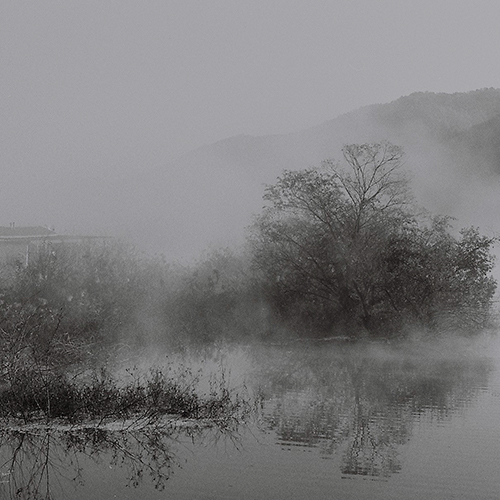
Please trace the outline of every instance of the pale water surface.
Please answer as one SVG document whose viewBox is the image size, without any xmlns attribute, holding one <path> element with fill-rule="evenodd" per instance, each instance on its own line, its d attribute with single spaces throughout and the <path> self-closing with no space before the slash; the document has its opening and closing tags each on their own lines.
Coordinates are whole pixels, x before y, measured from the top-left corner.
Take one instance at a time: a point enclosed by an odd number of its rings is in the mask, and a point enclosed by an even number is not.
<svg viewBox="0 0 500 500">
<path fill-rule="evenodd" d="M 70 432 L 26 430 L 2 433 L 0 453 L 0 498 L 109 499 L 384 499 L 500 499 L 500 342 L 488 336 L 472 342 L 411 343 L 403 347 L 384 344 L 351 345 L 299 342 L 278 346 L 247 346 L 190 356 L 184 360 L 209 372 L 223 366 L 231 384 L 238 390 L 258 400 L 255 411 L 248 423 L 231 432 L 192 428 L 188 431 L 172 429 L 168 432 Z"/>
</svg>

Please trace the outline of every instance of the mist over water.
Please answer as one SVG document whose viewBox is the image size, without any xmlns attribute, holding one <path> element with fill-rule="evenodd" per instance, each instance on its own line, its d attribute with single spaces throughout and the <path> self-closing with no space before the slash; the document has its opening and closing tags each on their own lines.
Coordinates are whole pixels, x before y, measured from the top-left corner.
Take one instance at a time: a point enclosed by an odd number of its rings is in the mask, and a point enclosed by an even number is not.
<svg viewBox="0 0 500 500">
<path fill-rule="evenodd" d="M 122 362 L 147 370 L 151 364 L 172 363 L 174 367 L 187 364 L 204 375 L 199 379 L 201 390 L 208 390 L 210 377 L 223 369 L 231 388 L 256 398 L 253 414 L 246 423 L 225 432 L 197 427 L 165 427 L 161 433 L 149 435 L 147 429 L 115 432 L 105 427 L 99 433 L 94 429 L 58 433 L 57 428 L 3 431 L 0 440 L 2 491 L 9 499 L 17 486 L 19 498 L 32 498 L 28 483 L 38 484 L 39 493 L 46 491 L 45 472 L 54 498 L 86 498 L 114 493 L 126 498 L 150 497 L 158 487 L 176 498 L 202 498 L 209 494 L 215 498 L 268 498 L 270 492 L 277 498 L 322 498 L 333 493 L 344 498 L 425 498 L 434 491 L 460 498 L 494 498 L 500 491 L 495 471 L 498 448 L 498 421 L 490 416 L 499 409 L 500 353 L 497 337 L 485 335 L 472 340 L 452 340 L 391 345 L 380 343 L 353 345 L 334 343 L 293 342 L 282 345 L 228 345 L 218 349 L 191 350 L 180 354 L 137 355 Z M 49 456 L 48 469 L 37 468 Z"/>
</svg>

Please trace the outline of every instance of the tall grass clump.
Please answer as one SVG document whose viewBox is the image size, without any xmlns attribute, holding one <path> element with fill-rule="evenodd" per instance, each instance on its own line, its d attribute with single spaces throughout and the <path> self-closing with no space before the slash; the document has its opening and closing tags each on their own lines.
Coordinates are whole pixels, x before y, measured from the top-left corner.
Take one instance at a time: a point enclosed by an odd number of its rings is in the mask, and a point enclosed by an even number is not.
<svg viewBox="0 0 500 500">
<path fill-rule="evenodd" d="M 95 422 L 102 424 L 118 420 L 131 420 L 145 425 L 157 423 L 165 417 L 204 420 L 226 427 L 243 421 L 250 410 L 250 404 L 239 395 L 230 391 L 222 376 L 216 384 L 212 384 L 208 394 L 199 394 L 196 389 L 196 379 L 172 378 L 168 370 L 155 368 L 144 374 L 131 371 L 126 378 L 114 376 L 105 370 L 95 371 L 91 373 L 74 377 L 52 373 L 44 374 L 26 370 L 18 373 L 15 379 L 11 380 L 11 384 L 0 392 L 0 418 L 7 422 L 35 423 L 56 421 L 61 423 L 76 424 L 88 422 Z"/>
</svg>

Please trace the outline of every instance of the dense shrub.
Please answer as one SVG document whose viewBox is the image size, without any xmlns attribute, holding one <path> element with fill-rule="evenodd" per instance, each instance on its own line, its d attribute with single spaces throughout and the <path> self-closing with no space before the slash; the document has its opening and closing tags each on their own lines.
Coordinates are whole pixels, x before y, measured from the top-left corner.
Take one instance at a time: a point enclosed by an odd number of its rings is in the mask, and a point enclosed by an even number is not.
<svg viewBox="0 0 500 500">
<path fill-rule="evenodd" d="M 224 339 L 228 340 L 252 338 L 261 332 L 265 323 L 260 315 L 261 303 L 255 283 L 250 274 L 249 258 L 224 249 L 212 252 L 192 265 L 183 268 L 163 303 L 165 323 L 173 334 L 182 342 L 208 343 Z"/>
</svg>

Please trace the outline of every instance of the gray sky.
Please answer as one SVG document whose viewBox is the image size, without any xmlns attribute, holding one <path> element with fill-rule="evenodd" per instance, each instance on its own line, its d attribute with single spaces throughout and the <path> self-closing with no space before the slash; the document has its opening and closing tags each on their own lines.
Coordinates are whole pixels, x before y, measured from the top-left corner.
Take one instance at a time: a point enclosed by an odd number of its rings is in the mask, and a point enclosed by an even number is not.
<svg viewBox="0 0 500 500">
<path fill-rule="evenodd" d="M 164 0 L 160 1 L 66 0 L 4 0 L 0 5 L 0 50 L 1 168 L 22 171 L 53 169 L 89 169 L 108 172 L 161 165 L 174 155 L 232 135 L 281 133 L 306 128 L 366 104 L 390 101 L 414 91 L 464 91 L 486 87 L 500 87 L 500 66 L 498 62 L 500 4 L 496 1 L 471 1 L 281 0 Z"/>
</svg>

